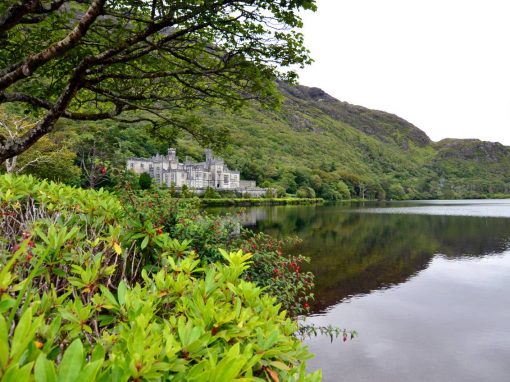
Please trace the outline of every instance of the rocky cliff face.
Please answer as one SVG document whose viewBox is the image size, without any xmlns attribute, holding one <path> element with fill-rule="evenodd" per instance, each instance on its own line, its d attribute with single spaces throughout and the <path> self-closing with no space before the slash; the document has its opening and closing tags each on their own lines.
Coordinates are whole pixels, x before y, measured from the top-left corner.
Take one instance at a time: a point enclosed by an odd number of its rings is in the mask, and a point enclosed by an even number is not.
<svg viewBox="0 0 510 382">
<path fill-rule="evenodd" d="M 435 148 L 438 150 L 438 158 L 445 159 L 458 159 L 479 162 L 494 162 L 498 163 L 506 160 L 510 160 L 510 149 L 500 143 L 483 141 L 476 139 L 444 139 L 434 144 Z"/>
<path fill-rule="evenodd" d="M 394 144 L 406 150 L 411 144 L 418 147 L 423 147 L 431 144 L 431 140 L 424 132 L 405 120 L 395 115 L 381 111 L 372 110 L 361 106 L 352 105 L 346 102 L 339 101 L 319 88 L 302 86 L 303 85 L 294 86 L 283 83 L 279 83 L 280 90 L 286 97 L 286 102 L 289 103 L 301 104 L 305 103 L 308 107 L 312 105 L 334 119 L 347 124 L 370 136 L 372 136 L 385 143 Z"/>
</svg>

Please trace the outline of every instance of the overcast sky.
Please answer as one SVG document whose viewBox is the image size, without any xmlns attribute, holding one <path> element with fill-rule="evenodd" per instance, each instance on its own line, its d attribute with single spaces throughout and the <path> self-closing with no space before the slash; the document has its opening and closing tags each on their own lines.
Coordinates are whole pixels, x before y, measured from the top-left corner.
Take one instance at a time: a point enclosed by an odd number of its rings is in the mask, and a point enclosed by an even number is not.
<svg viewBox="0 0 510 382">
<path fill-rule="evenodd" d="M 300 72 L 300 84 L 321 88 L 331 95 L 343 101 L 397 114 L 423 130 L 435 141 L 448 137 L 463 138 L 477 138 L 510 144 L 510 0 L 318 0 L 318 11 L 303 13 L 305 41 L 315 60 L 313 65 Z"/>
</svg>

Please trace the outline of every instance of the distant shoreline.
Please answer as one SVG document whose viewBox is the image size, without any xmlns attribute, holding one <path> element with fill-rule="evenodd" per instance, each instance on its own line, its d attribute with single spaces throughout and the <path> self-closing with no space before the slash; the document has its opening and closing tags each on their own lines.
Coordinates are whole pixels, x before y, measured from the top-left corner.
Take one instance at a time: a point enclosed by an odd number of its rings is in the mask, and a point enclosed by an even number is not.
<svg viewBox="0 0 510 382">
<path fill-rule="evenodd" d="M 226 198 L 224 199 L 200 199 L 201 205 L 209 207 L 224 206 L 260 206 L 283 205 L 299 205 L 322 204 L 325 202 L 323 198 Z"/>
</svg>

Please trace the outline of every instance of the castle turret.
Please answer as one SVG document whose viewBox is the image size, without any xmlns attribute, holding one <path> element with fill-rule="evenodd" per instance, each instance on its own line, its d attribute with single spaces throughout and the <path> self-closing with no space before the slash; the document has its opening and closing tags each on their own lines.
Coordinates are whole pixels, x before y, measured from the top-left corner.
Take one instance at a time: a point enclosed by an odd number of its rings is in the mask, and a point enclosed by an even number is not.
<svg viewBox="0 0 510 382">
<path fill-rule="evenodd" d="M 168 160 L 172 162 L 175 161 L 176 161 L 177 157 L 176 156 L 176 152 L 175 148 L 169 148 L 168 151 Z"/>
<path fill-rule="evenodd" d="M 212 161 L 213 157 L 212 150 L 210 149 L 205 149 L 206 164 L 207 163 L 213 162 Z"/>
</svg>

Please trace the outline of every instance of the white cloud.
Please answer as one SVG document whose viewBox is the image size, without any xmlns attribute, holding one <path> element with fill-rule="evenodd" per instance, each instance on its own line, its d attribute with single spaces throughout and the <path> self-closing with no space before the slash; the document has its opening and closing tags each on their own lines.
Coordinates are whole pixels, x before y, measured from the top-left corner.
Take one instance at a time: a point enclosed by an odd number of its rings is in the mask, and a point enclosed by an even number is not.
<svg viewBox="0 0 510 382">
<path fill-rule="evenodd" d="M 510 49 L 508 49 L 510 32 L 510 2 L 503 0 L 429 0 L 425 1 L 393 0 L 318 0 L 318 13 L 304 12 L 306 42 L 316 63 L 300 72 L 300 82 L 305 85 L 319 87 L 340 100 L 397 114 L 424 130 L 434 141 L 448 137 L 463 138 L 477 138 L 510 144 Z"/>
</svg>

